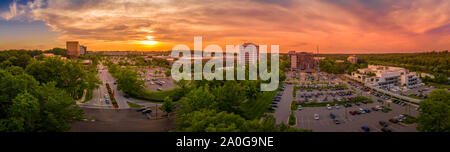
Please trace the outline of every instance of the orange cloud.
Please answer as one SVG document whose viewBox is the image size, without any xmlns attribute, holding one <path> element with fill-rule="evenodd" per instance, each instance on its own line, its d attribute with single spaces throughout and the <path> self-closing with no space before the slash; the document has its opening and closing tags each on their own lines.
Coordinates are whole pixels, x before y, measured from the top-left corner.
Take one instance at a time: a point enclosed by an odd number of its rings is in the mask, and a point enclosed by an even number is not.
<svg viewBox="0 0 450 152">
<path fill-rule="evenodd" d="M 236 45 L 246 42 L 253 42 L 259 44 L 279 44 L 281 51 L 295 50 L 312 51 L 318 44 L 323 53 L 368 53 L 424 51 L 448 49 L 450 45 L 449 33 L 450 15 L 450 0 L 424 0 L 408 1 L 382 0 L 378 1 L 352 0 L 319 0 L 315 1 L 305 0 L 232 0 L 228 1 L 186 0 L 182 1 L 174 0 L 101 0 L 93 1 L 83 0 L 79 1 L 61 0 L 36 0 L 23 6 L 18 10 L 11 10 L 2 18 L 10 20 L 19 15 L 10 12 L 22 12 L 31 20 L 43 21 L 54 31 L 59 33 L 58 41 L 77 40 L 88 46 L 90 50 L 142 50 L 146 51 L 169 50 L 176 44 L 186 44 L 192 47 L 194 36 L 203 36 L 204 44 L 216 44 L 221 45 L 232 44 Z M 159 43 L 155 45 L 147 45 L 139 42 L 148 41 L 148 35 L 152 36 L 152 40 Z M 429 32 L 438 30 L 442 32 Z"/>
</svg>

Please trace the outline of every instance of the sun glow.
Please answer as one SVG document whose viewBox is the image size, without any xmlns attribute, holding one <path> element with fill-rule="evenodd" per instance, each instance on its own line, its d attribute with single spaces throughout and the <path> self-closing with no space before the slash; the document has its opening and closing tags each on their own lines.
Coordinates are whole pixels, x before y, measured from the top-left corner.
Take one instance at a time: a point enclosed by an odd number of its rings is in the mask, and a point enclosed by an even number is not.
<svg viewBox="0 0 450 152">
<path fill-rule="evenodd" d="M 159 43 L 156 41 L 141 41 L 141 44 L 150 45 L 155 45 Z"/>
</svg>

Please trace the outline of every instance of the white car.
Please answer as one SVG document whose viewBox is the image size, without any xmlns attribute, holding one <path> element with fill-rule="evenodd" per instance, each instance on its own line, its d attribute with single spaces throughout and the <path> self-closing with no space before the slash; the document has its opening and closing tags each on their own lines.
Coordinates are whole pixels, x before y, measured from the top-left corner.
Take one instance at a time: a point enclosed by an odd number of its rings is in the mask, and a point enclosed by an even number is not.
<svg viewBox="0 0 450 152">
<path fill-rule="evenodd" d="M 363 114 L 367 113 L 366 112 L 364 109 L 360 108 L 359 107 L 359 111 Z"/>
<path fill-rule="evenodd" d="M 314 114 L 314 118 L 315 120 L 319 120 L 319 114 Z"/>
<path fill-rule="evenodd" d="M 376 106 L 376 109 L 380 110 L 384 109 L 380 106 Z"/>
<path fill-rule="evenodd" d="M 300 111 L 302 110 L 302 106 L 300 104 L 298 107 L 299 112 Z"/>
<path fill-rule="evenodd" d="M 340 108 L 340 106 L 336 104 L 335 103 L 335 108 L 338 109 Z"/>
<path fill-rule="evenodd" d="M 332 107 L 328 104 L 327 103 L 327 108 L 328 110 L 332 110 Z"/>
</svg>

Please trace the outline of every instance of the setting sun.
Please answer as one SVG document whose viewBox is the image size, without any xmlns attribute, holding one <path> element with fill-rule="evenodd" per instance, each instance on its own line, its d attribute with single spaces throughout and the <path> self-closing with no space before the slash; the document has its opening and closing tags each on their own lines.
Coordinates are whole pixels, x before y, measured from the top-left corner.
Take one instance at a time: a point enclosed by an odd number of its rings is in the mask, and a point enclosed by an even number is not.
<svg viewBox="0 0 450 152">
<path fill-rule="evenodd" d="M 156 41 L 141 41 L 141 44 L 150 45 L 155 45 L 159 43 Z"/>
</svg>

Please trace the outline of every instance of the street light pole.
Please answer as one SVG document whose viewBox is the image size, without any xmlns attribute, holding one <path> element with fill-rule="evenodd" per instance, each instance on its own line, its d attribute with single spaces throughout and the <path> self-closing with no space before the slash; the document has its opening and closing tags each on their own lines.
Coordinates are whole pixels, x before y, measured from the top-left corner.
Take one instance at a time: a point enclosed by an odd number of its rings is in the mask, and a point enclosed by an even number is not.
<svg viewBox="0 0 450 152">
<path fill-rule="evenodd" d="M 155 112 L 156 110 L 155 115 L 155 121 L 157 118 L 157 107 L 158 109 L 156 102 L 155 105 Z"/>
</svg>

